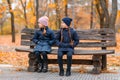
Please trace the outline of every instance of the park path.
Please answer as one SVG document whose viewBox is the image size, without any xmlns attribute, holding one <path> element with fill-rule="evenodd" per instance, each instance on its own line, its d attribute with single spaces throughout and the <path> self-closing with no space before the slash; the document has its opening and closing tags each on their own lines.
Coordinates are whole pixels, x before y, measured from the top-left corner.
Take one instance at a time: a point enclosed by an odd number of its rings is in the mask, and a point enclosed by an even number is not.
<svg viewBox="0 0 120 80">
<path fill-rule="evenodd" d="M 14 68 L 10 65 L 6 66 L 0 66 L 0 80 L 120 80 L 120 69 L 116 70 L 115 72 L 107 73 L 102 73 L 98 75 L 88 74 L 90 73 L 77 73 L 79 72 L 72 71 L 72 75 L 69 77 L 65 77 L 67 76 L 60 77 L 57 72 L 52 72 L 50 71 L 46 73 L 29 72 L 28 73 L 26 69 L 16 71 L 16 68 Z"/>
</svg>

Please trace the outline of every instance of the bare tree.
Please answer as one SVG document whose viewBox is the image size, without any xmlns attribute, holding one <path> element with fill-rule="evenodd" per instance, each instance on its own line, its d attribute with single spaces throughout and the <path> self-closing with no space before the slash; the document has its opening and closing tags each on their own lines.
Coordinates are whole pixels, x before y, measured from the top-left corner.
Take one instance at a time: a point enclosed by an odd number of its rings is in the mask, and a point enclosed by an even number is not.
<svg viewBox="0 0 120 80">
<path fill-rule="evenodd" d="M 24 1 L 24 2 L 21 0 L 20 1 L 21 3 L 23 8 L 25 21 L 26 25 L 24 26 L 27 27 L 27 23 L 28 25 L 27 21 L 26 8 L 26 3 L 28 2 Z"/>
<path fill-rule="evenodd" d="M 109 27 L 115 29 L 115 25 L 117 14 L 117 0 L 112 0 L 112 13 L 110 15 L 111 20 L 110 18 L 110 23 Z"/>
<path fill-rule="evenodd" d="M 115 24 L 117 13 L 117 0 L 112 0 L 112 9 L 111 13 L 109 13 L 108 8 L 108 1 L 110 0 L 96 0 L 97 4 L 96 3 L 96 8 L 99 15 L 100 21 L 100 28 L 107 27 L 107 28 L 111 28 L 115 29 Z"/>
<path fill-rule="evenodd" d="M 103 11 L 105 18 L 104 16 L 105 20 L 104 18 L 105 22 L 104 20 L 105 23 L 104 26 L 107 27 L 109 27 L 109 15 L 108 8 L 106 4 L 106 1 L 104 0 L 100 0 L 100 4 Z"/>
</svg>

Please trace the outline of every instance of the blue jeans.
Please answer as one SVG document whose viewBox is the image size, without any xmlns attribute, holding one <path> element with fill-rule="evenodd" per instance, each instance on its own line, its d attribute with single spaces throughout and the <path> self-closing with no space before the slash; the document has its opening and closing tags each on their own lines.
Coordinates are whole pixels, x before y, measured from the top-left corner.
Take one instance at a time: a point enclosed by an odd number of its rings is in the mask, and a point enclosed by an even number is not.
<svg viewBox="0 0 120 80">
<path fill-rule="evenodd" d="M 60 71 L 61 71 L 65 70 L 63 68 L 63 60 L 62 59 L 64 54 L 67 54 L 67 70 L 70 71 L 71 69 L 72 60 L 72 56 L 73 52 L 67 51 L 58 51 L 58 62 Z"/>
</svg>

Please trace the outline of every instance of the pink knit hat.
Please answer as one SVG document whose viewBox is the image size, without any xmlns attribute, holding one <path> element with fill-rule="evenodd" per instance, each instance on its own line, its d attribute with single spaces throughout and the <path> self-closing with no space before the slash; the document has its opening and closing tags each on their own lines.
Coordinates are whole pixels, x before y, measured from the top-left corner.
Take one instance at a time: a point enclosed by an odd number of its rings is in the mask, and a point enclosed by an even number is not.
<svg viewBox="0 0 120 80">
<path fill-rule="evenodd" d="M 44 25 L 44 26 L 48 26 L 48 20 L 49 20 L 47 16 L 42 16 L 44 17 L 40 17 L 38 20 L 38 22 Z"/>
</svg>

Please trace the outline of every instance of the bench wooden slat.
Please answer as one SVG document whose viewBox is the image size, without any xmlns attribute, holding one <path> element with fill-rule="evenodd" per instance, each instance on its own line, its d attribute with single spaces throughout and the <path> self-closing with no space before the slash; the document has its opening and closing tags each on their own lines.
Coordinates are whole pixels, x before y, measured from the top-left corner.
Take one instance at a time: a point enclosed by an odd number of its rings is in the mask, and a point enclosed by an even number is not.
<svg viewBox="0 0 120 80">
<path fill-rule="evenodd" d="M 114 35 L 88 35 L 78 34 L 81 41 L 82 40 L 103 40 L 112 41 L 116 38 L 115 37 Z M 22 36 L 21 34 L 21 39 L 24 40 L 29 40 L 33 38 L 33 35 L 27 34 L 25 35 L 24 33 Z"/>
<path fill-rule="evenodd" d="M 83 30 L 77 30 L 77 33 L 80 34 L 85 34 L 83 35 L 87 34 L 88 36 L 88 34 L 92 35 L 97 34 L 114 34 L 115 33 L 112 29 L 108 28 L 103 28 L 101 29 L 95 29 Z"/>
<path fill-rule="evenodd" d="M 113 35 L 90 35 L 78 34 L 81 41 L 82 40 L 104 40 L 111 41 L 115 41 L 115 36 Z"/>
<path fill-rule="evenodd" d="M 82 30 L 77 30 L 78 33 L 83 34 L 114 34 L 115 33 L 114 30 L 113 30 L 109 28 L 103 28 L 101 29 L 96 29 Z M 24 28 L 21 32 L 21 33 L 32 34 L 33 34 L 35 30 L 33 29 Z M 53 31 L 56 33 L 58 31 Z"/>
<path fill-rule="evenodd" d="M 81 42 L 76 46 L 79 47 L 112 47 L 116 45 L 116 43 L 114 42 Z M 28 46 L 35 46 L 35 44 L 31 41 L 21 41 L 21 45 Z"/>
<path fill-rule="evenodd" d="M 79 50 L 75 49 L 74 54 L 77 55 L 75 54 L 80 55 L 98 55 L 98 54 L 102 55 L 106 54 L 110 54 L 114 53 L 114 50 Z M 33 52 L 33 49 L 25 48 L 16 48 L 16 51 L 23 52 Z M 57 54 L 58 49 L 57 51 L 57 49 L 52 49 L 51 53 L 53 54 Z"/>
<path fill-rule="evenodd" d="M 72 64 L 78 64 L 91 65 L 93 64 L 93 61 L 92 60 L 84 59 L 72 59 Z M 48 64 L 58 64 L 57 59 L 48 59 Z M 67 62 L 67 60 L 65 59 L 63 59 L 63 63 L 66 64 Z"/>
</svg>

